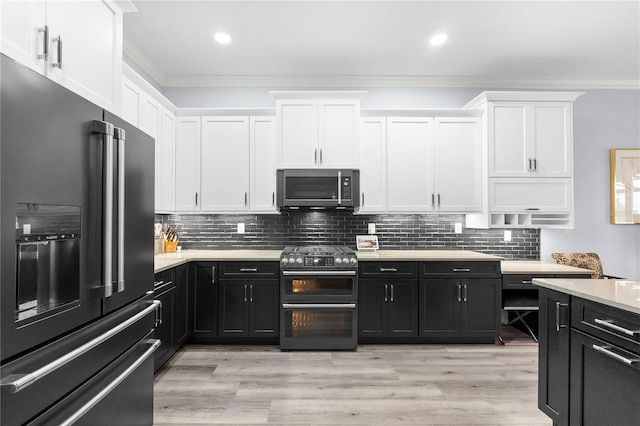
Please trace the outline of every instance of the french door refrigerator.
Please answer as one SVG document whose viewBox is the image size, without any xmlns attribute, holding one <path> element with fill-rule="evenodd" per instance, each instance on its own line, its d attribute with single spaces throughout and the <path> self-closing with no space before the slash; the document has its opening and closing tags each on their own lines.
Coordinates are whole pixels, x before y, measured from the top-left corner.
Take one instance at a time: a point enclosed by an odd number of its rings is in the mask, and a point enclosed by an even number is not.
<svg viewBox="0 0 640 426">
<path fill-rule="evenodd" d="M 154 140 L 144 133 L 45 77 L 2 55 L 0 67 L 0 189 L 0 262 L 1 266 L 0 307 L 0 424 L 5 425 L 30 424 L 152 424 L 153 412 L 153 352 L 160 342 L 152 338 L 157 319 L 157 302 L 153 301 L 153 270 Z"/>
</svg>

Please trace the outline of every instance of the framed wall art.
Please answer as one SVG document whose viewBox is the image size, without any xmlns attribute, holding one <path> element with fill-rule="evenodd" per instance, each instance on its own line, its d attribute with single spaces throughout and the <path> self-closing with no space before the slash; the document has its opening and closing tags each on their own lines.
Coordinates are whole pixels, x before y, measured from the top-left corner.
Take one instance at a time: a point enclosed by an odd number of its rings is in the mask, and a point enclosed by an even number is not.
<svg viewBox="0 0 640 426">
<path fill-rule="evenodd" d="M 619 149 L 611 149 L 610 152 L 611 218 L 611 223 L 616 224 L 640 224 L 640 149 L 625 148 Z"/>
</svg>

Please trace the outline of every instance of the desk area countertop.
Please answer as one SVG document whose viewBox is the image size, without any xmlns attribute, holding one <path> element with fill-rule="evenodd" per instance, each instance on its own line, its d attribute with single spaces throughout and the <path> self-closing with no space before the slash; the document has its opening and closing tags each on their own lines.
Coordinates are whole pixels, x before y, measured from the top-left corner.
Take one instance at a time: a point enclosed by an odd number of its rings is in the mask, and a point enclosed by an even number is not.
<svg viewBox="0 0 640 426">
<path fill-rule="evenodd" d="M 560 265 L 552 262 L 540 261 L 508 260 L 501 262 L 502 274 L 512 274 L 535 275 L 536 273 L 541 274 L 591 274 L 595 271 L 570 266 Z"/>
<path fill-rule="evenodd" d="M 630 312 L 640 314 L 640 280 L 597 279 L 539 279 L 533 278 L 533 284 L 542 287 L 585 299 Z"/>
</svg>

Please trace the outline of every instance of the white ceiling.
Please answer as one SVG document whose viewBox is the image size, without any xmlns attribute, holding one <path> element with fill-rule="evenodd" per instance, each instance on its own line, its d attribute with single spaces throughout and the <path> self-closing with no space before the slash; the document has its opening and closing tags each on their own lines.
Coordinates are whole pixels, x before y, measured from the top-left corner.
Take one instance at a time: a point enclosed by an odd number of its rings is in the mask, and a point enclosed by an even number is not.
<svg viewBox="0 0 640 426">
<path fill-rule="evenodd" d="M 163 86 L 382 86 L 549 87 L 640 87 L 640 1 L 430 1 L 164 1 L 132 0 L 137 12 L 124 14 L 124 52 Z M 438 32 L 447 32 L 449 40 L 440 47 L 429 46 L 428 38 Z M 231 35 L 232 42 L 225 46 L 213 42 L 213 33 L 223 30 Z"/>
</svg>

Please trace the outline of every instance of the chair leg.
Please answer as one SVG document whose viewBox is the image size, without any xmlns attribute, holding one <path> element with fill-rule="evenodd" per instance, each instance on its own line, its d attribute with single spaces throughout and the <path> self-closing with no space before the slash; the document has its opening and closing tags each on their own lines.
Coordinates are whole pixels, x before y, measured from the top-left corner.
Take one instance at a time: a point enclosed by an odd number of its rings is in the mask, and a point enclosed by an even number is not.
<svg viewBox="0 0 640 426">
<path fill-rule="evenodd" d="M 509 322 L 509 325 L 513 324 L 514 322 L 519 321 L 524 325 L 530 335 L 531 335 L 535 342 L 539 342 L 537 337 L 525 320 L 524 317 L 531 313 L 533 311 L 525 311 L 523 315 L 521 315 L 520 311 L 511 311 L 515 313 L 516 317 L 517 318 L 515 318 Z"/>
</svg>

